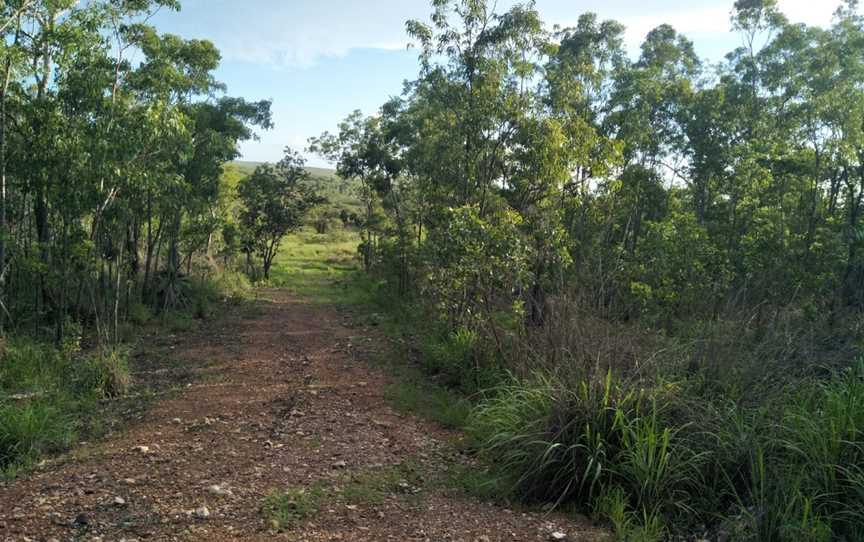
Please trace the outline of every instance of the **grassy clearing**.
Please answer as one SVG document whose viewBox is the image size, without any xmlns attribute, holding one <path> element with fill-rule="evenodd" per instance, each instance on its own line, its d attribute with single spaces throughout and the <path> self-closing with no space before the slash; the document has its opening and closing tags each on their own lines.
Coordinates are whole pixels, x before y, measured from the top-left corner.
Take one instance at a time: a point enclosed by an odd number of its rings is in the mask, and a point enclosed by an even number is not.
<svg viewBox="0 0 864 542">
<path fill-rule="evenodd" d="M 357 305 L 368 302 L 368 293 L 356 283 L 358 269 L 357 256 L 357 246 L 360 239 L 354 231 L 339 231 L 327 234 L 318 234 L 311 230 L 306 229 L 289 236 L 283 241 L 281 249 L 275 260 L 271 274 L 271 284 L 278 287 L 283 287 L 296 294 L 317 303 L 348 305 Z"/>
</svg>

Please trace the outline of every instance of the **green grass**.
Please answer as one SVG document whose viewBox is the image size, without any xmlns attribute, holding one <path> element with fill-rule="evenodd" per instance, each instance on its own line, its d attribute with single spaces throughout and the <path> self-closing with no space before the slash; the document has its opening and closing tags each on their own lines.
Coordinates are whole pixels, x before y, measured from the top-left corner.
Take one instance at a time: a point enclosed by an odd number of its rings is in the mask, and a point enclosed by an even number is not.
<svg viewBox="0 0 864 542">
<path fill-rule="evenodd" d="M 279 532 L 289 531 L 296 528 L 305 520 L 311 519 L 326 505 L 331 506 L 336 503 L 354 506 L 373 506 L 381 504 L 391 495 L 411 500 L 416 499 L 426 485 L 426 476 L 419 464 L 413 461 L 408 461 L 398 465 L 371 467 L 348 473 L 332 482 L 332 486 L 320 480 L 307 487 L 295 487 L 271 492 L 264 500 L 261 507 L 261 513 L 270 528 Z"/>
<path fill-rule="evenodd" d="M 307 488 L 291 488 L 285 491 L 271 493 L 264 501 L 261 508 L 261 512 L 267 523 L 273 530 L 281 532 L 295 528 L 302 521 L 308 519 L 317 514 L 323 502 L 327 496 L 324 486 L 319 483 Z"/>
<path fill-rule="evenodd" d="M 455 429 L 460 429 L 464 427 L 471 411 L 472 405 L 468 400 L 457 393 L 449 389 L 433 383 L 417 369 L 403 368 L 395 374 L 395 381 L 385 388 L 385 397 L 398 411 L 414 414 L 433 421 L 446 428 Z"/>
<path fill-rule="evenodd" d="M 271 285 L 282 287 L 313 302 L 329 304 L 350 305 L 360 305 L 369 301 L 369 292 L 360 281 L 357 254 L 359 239 L 355 232 L 347 231 L 320 235 L 307 229 L 288 236 L 284 241 L 271 271 Z"/>
<path fill-rule="evenodd" d="M 771 407 L 748 406 L 697 395 L 684 383 L 644 385 L 609 376 L 603 381 L 575 383 L 538 375 L 532 380 L 515 380 L 474 408 L 467 430 L 479 455 L 508 486 L 509 493 L 526 502 L 574 506 L 608 523 L 622 541 L 659 541 L 711 525 L 734 540 L 768 542 L 864 541 L 864 410 L 864 364 L 859 369 L 838 373 L 821 381 L 803 382 L 762 399 Z"/>
<path fill-rule="evenodd" d="M 0 472 L 5 476 L 12 476 L 27 468 L 43 456 L 67 450 L 83 434 L 97 433 L 101 421 L 98 416 L 100 399 L 122 396 L 130 386 L 127 350 L 107 350 L 85 354 L 75 351 L 59 351 L 51 346 L 26 338 L 16 338 L 6 344 L 0 368 Z"/>
<path fill-rule="evenodd" d="M 381 504 L 389 495 L 413 495 L 420 492 L 426 486 L 426 477 L 418 463 L 411 461 L 407 461 L 398 465 L 368 468 L 352 474 L 347 475 L 341 486 L 337 498 L 347 504 L 360 505 L 372 505 Z"/>
</svg>

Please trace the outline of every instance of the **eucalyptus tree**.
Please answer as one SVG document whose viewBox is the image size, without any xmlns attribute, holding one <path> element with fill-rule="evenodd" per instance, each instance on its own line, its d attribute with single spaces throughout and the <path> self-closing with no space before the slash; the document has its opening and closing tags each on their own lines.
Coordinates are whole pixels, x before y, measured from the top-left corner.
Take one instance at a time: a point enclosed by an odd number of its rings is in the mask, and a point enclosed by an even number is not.
<svg viewBox="0 0 864 542">
<path fill-rule="evenodd" d="M 220 97 L 225 88 L 212 76 L 221 58 L 211 42 L 161 34 L 145 23 L 157 9 L 179 9 L 177 0 L 100 0 L 83 3 L 67 0 L 17 0 L 6 2 L 0 13 L 2 83 L 0 87 L 0 313 L 15 325 L 54 323 L 58 341 L 69 318 L 98 327 L 100 337 L 115 339 L 125 308 L 143 300 L 166 308 L 178 301 L 181 262 L 191 269 L 192 253 L 205 252 L 226 211 L 219 207 L 221 164 L 237 157 L 237 142 L 253 136 L 252 128 L 270 128 L 270 103 Z M 132 50 L 143 60 L 133 62 Z M 163 280 L 154 288 L 156 275 Z"/>
<path fill-rule="evenodd" d="M 454 205 L 478 203 L 482 215 L 494 206 L 493 192 L 505 175 L 506 151 L 514 135 L 519 115 L 532 105 L 532 84 L 538 73 L 538 60 L 542 57 L 546 36 L 534 5 L 516 5 L 504 14 L 495 14 L 486 0 L 449 0 L 433 2 L 432 25 L 416 21 L 407 22 L 408 33 L 419 43 L 422 67 L 417 96 L 423 100 L 427 91 L 431 102 L 438 108 L 429 119 L 429 136 L 456 139 L 458 146 L 448 158 L 451 165 L 447 175 L 435 181 L 444 194 Z"/>
</svg>

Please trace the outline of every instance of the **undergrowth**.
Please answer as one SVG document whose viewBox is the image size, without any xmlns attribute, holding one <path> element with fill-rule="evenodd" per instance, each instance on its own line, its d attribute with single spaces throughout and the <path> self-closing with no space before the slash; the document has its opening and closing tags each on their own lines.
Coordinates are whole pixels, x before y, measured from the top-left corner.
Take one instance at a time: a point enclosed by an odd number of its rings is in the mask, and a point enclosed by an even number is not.
<svg viewBox="0 0 864 542">
<path fill-rule="evenodd" d="M 136 342 L 144 331 L 182 332 L 197 329 L 202 318 L 216 317 L 218 305 L 229 299 L 248 295 L 248 283 L 238 275 L 221 271 L 208 278 L 189 281 L 186 306 L 161 313 L 144 304 L 132 304 L 120 337 L 123 341 L 117 346 L 87 346 L 94 341 L 91 335 L 96 331 L 70 324 L 66 326 L 66 334 L 59 343 L 39 334 L 10 334 L 2 345 L 0 356 L 0 476 L 13 477 L 26 470 L 44 457 L 66 451 L 81 439 L 101 435 L 111 414 L 106 408 L 106 401 L 121 398 L 127 394 L 133 385 L 129 361 Z"/>
<path fill-rule="evenodd" d="M 777 541 L 863 540 L 864 517 L 864 363 L 855 369 L 835 373 L 828 379 L 777 391 L 771 399 L 772 411 L 720 401 L 695 406 L 684 385 L 666 385 L 641 388 L 609 373 L 604 380 L 573 383 L 539 376 L 529 381 L 514 381 L 474 408 L 468 429 L 479 455 L 498 472 L 510 479 L 512 493 L 529 502 L 573 504 L 612 525 L 621 540 L 658 540 L 711 526 L 715 534 L 736 540 Z"/>
<path fill-rule="evenodd" d="M 92 419 L 98 410 L 100 400 L 121 396 L 129 389 L 128 351 L 124 349 L 108 349 L 85 353 L 60 350 L 32 339 L 23 337 L 10 340 L 5 346 L 0 371 L 0 471 L 12 476 L 44 455 L 63 451 L 73 444 L 82 433 L 95 430 L 99 420 Z"/>
</svg>

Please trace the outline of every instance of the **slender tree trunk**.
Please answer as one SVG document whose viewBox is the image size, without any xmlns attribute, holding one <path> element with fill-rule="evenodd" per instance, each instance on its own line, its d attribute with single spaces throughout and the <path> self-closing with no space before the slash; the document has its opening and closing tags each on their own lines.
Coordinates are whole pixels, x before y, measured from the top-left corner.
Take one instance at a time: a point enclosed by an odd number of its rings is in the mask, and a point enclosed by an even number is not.
<svg viewBox="0 0 864 542">
<path fill-rule="evenodd" d="M 0 89 L 0 301 L 5 307 L 6 293 L 6 244 L 8 235 L 7 218 L 7 139 L 6 135 L 7 103 L 7 97 L 11 76 L 11 68 L 12 62 L 11 53 L 7 53 L 2 89 Z M 5 309 L 0 314 L 0 335 L 5 331 Z M 18 39 L 16 30 L 15 43 Z"/>
<path fill-rule="evenodd" d="M 37 172 L 36 190 L 34 192 L 34 214 L 39 253 L 41 261 L 46 269 L 50 268 L 48 247 L 49 237 L 48 208 L 46 190 L 48 179 L 44 172 Z M 41 61 L 41 69 L 37 75 L 37 87 L 36 98 L 38 102 L 42 102 L 45 98 L 52 69 L 52 59 L 51 48 L 48 38 L 53 33 L 56 14 L 51 11 L 42 26 Z M 40 285 L 37 300 L 37 311 L 41 308 L 47 298 L 47 286 L 44 273 L 39 278 Z M 35 132 L 39 134 L 44 126 L 42 121 L 37 121 Z"/>
<path fill-rule="evenodd" d="M 117 262 L 117 274 L 115 287 L 113 312 L 114 332 L 114 344 L 119 344 L 120 340 L 119 329 L 119 316 L 121 288 L 121 279 L 123 275 L 122 271 L 124 254 L 123 246 L 121 243 L 121 247 Z"/>
<path fill-rule="evenodd" d="M 150 294 L 150 289 L 151 275 L 154 255 L 155 243 L 155 239 L 160 239 L 162 226 L 161 222 L 154 239 L 152 220 L 153 222 L 152 205 L 152 194 L 148 189 L 147 204 L 147 236 L 146 245 L 147 243 L 145 262 L 145 270 L 141 293 L 142 301 L 147 301 Z"/>
</svg>

